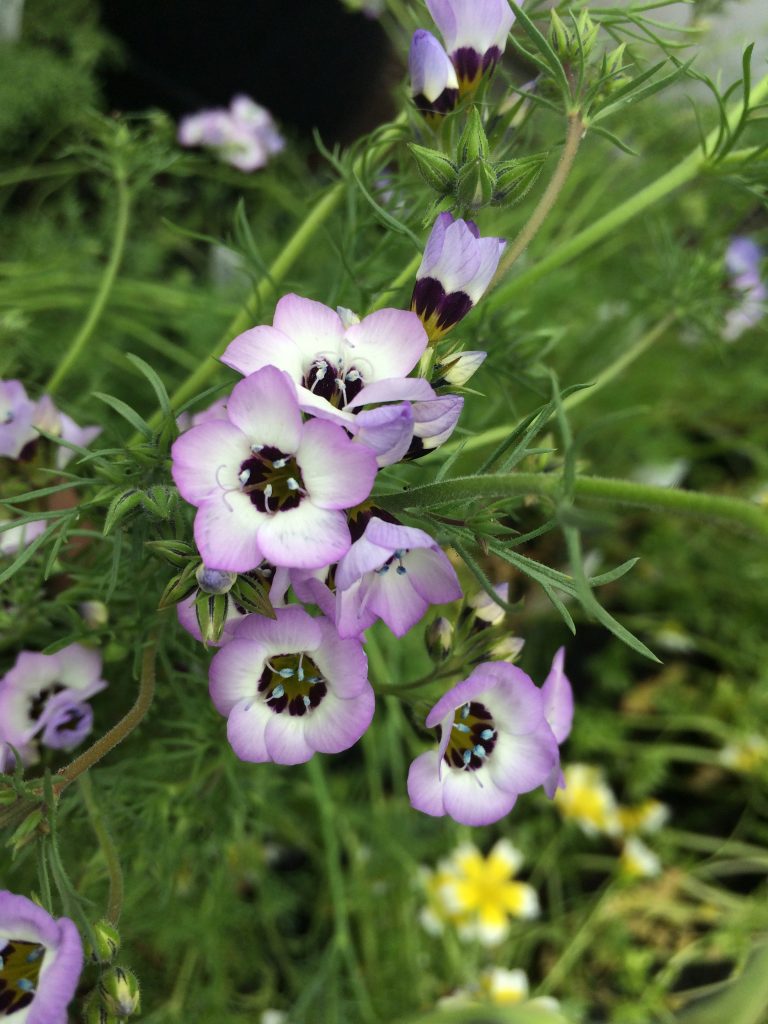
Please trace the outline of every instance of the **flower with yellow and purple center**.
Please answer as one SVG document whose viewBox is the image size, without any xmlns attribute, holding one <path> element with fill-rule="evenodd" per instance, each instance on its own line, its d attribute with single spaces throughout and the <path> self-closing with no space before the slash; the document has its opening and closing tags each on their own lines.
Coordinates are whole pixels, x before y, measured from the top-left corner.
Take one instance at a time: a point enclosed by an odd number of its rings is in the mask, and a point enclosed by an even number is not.
<svg viewBox="0 0 768 1024">
<path fill-rule="evenodd" d="M 269 112 L 246 95 L 237 95 L 231 102 L 229 108 L 207 109 L 181 119 L 178 131 L 178 142 L 185 147 L 205 147 L 216 153 L 221 160 L 242 171 L 249 172 L 264 167 L 271 156 L 281 151 L 285 144 Z"/>
<path fill-rule="evenodd" d="M 428 31 L 419 28 L 413 35 L 409 55 L 409 69 L 411 84 L 411 92 L 415 106 L 428 118 L 436 120 L 453 110 L 459 98 L 459 84 L 453 64 L 439 41 Z"/>
<path fill-rule="evenodd" d="M 408 792 L 413 807 L 433 816 L 448 815 L 464 825 L 486 825 L 498 820 L 511 811 L 519 794 L 532 790 L 545 783 L 559 763 L 558 744 L 545 715 L 545 701 L 542 692 L 520 668 L 505 662 L 489 662 L 477 666 L 470 676 L 449 690 L 431 710 L 426 720 L 427 728 L 439 727 L 439 749 L 421 754 L 411 765 L 408 777 Z"/>
<path fill-rule="evenodd" d="M 725 261 L 730 280 L 730 287 L 741 296 L 740 303 L 728 311 L 723 332 L 724 341 L 735 342 L 744 332 L 757 325 L 764 317 L 768 308 L 768 289 L 761 276 L 762 249 L 752 239 L 745 237 L 734 237 L 726 250 Z"/>
<path fill-rule="evenodd" d="M 473 90 L 485 73 L 491 73 L 503 54 L 508 36 L 515 18 L 507 0 L 427 0 L 427 7 L 441 33 L 457 74 L 461 93 Z"/>
<path fill-rule="evenodd" d="M 18 749 L 25 765 L 34 764 L 38 759 L 37 743 L 56 749 L 69 750 L 79 744 L 92 731 L 93 715 L 88 699 L 105 688 L 107 684 L 101 677 L 101 658 L 99 652 L 73 643 L 52 655 L 26 651 L 19 653 L 15 664 L 0 681 L 0 738 Z"/>
<path fill-rule="evenodd" d="M 431 604 L 441 604 L 459 599 L 462 593 L 455 570 L 437 543 L 424 531 L 381 518 L 380 514 L 373 514 L 368 520 L 362 533 L 339 563 L 335 573 L 336 601 L 336 623 L 341 637 L 357 636 L 380 617 L 397 637 L 401 637 L 422 618 Z"/>
<path fill-rule="evenodd" d="M 337 560 L 347 552 L 351 539 L 344 510 L 368 498 L 377 469 L 374 451 L 349 439 L 341 427 L 317 418 L 303 423 L 295 387 L 288 374 L 273 366 L 266 366 L 237 383 L 227 403 L 227 420 L 213 420 L 194 427 L 180 436 L 172 446 L 173 478 L 183 498 L 198 508 L 194 531 L 197 546 L 207 566 L 233 572 L 248 572 L 265 560 L 278 567 L 319 568 Z"/>
<path fill-rule="evenodd" d="M 0 381 L 0 457 L 18 459 L 26 445 L 34 440 L 39 436 L 33 425 L 36 404 L 29 399 L 24 385 L 18 380 Z"/>
<path fill-rule="evenodd" d="M 74 923 L 68 918 L 55 919 L 29 898 L 0 890 L 0 1018 L 15 1024 L 68 1024 L 67 1008 L 74 995 L 83 965 L 82 941 Z"/>
<path fill-rule="evenodd" d="M 455 326 L 479 301 L 493 278 L 506 242 L 498 237 L 481 237 L 474 222 L 454 218 L 450 212 L 438 215 L 425 247 L 424 254 L 418 270 L 410 307 L 421 318 L 431 343 L 437 342 Z"/>
<path fill-rule="evenodd" d="M 277 302 L 272 326 L 264 325 L 251 328 L 233 340 L 224 352 L 221 361 L 245 375 L 270 365 L 287 372 L 297 386 L 299 404 L 304 411 L 339 424 L 377 452 L 380 466 L 400 460 L 413 436 L 413 420 L 409 407 L 397 406 L 366 410 L 364 406 L 374 403 L 429 401 L 437 399 L 432 387 L 421 377 L 407 377 L 427 348 L 427 338 L 419 319 L 411 312 L 394 309 L 381 309 L 360 320 L 347 310 L 337 311 L 317 301 L 289 293 Z"/>
<path fill-rule="evenodd" d="M 367 677 L 367 659 L 359 640 L 340 637 L 333 623 L 324 617 L 314 618 L 299 607 L 277 608 L 275 621 L 251 614 L 237 625 L 233 638 L 215 654 L 210 667 L 210 693 L 216 709 L 228 718 L 226 735 L 236 755 L 243 761 L 294 764 L 307 762 L 316 753 L 338 753 L 352 746 L 363 735 L 373 718 L 374 694 Z"/>
</svg>

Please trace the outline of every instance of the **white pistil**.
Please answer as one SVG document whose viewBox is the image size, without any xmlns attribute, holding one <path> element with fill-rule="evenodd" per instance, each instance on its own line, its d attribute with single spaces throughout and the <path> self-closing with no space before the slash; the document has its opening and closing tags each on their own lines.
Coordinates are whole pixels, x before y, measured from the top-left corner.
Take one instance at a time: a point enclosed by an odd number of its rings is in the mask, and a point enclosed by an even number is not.
<svg viewBox="0 0 768 1024">
<path fill-rule="evenodd" d="M 248 483 L 250 478 L 250 470 L 244 469 L 238 474 L 238 478 L 241 484 L 245 487 Z"/>
<path fill-rule="evenodd" d="M 271 498 L 273 489 L 271 483 L 267 483 L 264 489 L 263 493 L 264 497 L 265 509 L 268 514 L 272 512 L 269 505 L 269 499 Z"/>
<path fill-rule="evenodd" d="M 250 446 L 251 452 L 255 455 L 259 454 L 263 449 L 265 445 L 255 443 Z"/>
<path fill-rule="evenodd" d="M 305 707 L 308 708 L 311 706 L 311 701 L 309 696 L 305 695 L 304 695 L 302 699 Z"/>
</svg>

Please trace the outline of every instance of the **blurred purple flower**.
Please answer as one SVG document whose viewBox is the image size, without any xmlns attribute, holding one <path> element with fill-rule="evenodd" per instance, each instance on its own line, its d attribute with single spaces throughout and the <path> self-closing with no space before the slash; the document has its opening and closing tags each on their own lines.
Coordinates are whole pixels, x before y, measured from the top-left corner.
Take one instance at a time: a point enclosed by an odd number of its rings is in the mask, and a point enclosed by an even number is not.
<svg viewBox="0 0 768 1024">
<path fill-rule="evenodd" d="M 284 148 L 284 143 L 269 112 L 247 96 L 237 95 L 231 102 L 229 108 L 207 109 L 181 119 L 178 131 L 178 142 L 185 147 L 203 146 L 216 152 L 221 160 L 242 171 L 249 172 L 264 167 L 271 156 Z"/>
<path fill-rule="evenodd" d="M 726 250 L 725 261 L 730 280 L 731 289 L 740 294 L 740 302 L 727 312 L 723 335 L 725 341 L 734 342 L 746 331 L 757 325 L 765 317 L 768 297 L 768 290 L 760 272 L 763 253 L 760 247 L 752 240 L 746 237 L 734 237 Z"/>
</svg>

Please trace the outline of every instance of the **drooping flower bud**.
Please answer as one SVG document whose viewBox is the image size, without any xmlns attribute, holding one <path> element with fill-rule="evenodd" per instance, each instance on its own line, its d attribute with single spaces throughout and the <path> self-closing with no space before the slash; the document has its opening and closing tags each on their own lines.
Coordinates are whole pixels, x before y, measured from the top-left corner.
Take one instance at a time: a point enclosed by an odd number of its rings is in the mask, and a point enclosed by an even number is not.
<svg viewBox="0 0 768 1024">
<path fill-rule="evenodd" d="M 84 601 L 78 605 L 78 609 L 86 625 L 92 629 L 97 629 L 107 624 L 109 617 L 108 607 L 102 601 Z"/>
<path fill-rule="evenodd" d="M 93 934 L 96 941 L 95 946 L 89 949 L 89 957 L 93 961 L 108 965 L 118 954 L 121 946 L 120 935 L 115 925 L 105 919 L 97 922 L 93 927 Z"/>
<path fill-rule="evenodd" d="M 237 573 L 208 568 L 202 563 L 196 571 L 196 577 L 200 590 L 207 594 L 216 595 L 227 594 L 237 579 Z"/>
<path fill-rule="evenodd" d="M 487 353 L 483 351 L 464 351 L 454 353 L 437 363 L 433 375 L 432 384 L 435 388 L 447 386 L 461 387 L 471 379 L 487 357 Z"/>
<path fill-rule="evenodd" d="M 428 31 L 420 29 L 414 33 L 409 54 L 409 67 L 411 82 L 411 93 L 416 106 L 428 120 L 437 120 L 454 109 L 458 99 L 459 86 L 455 70 L 447 54 L 437 39 Z"/>
<path fill-rule="evenodd" d="M 451 652 L 453 644 L 454 628 L 450 621 L 443 616 L 439 616 L 430 623 L 425 632 L 425 643 L 429 656 L 434 662 L 439 663 L 445 660 Z"/>
</svg>

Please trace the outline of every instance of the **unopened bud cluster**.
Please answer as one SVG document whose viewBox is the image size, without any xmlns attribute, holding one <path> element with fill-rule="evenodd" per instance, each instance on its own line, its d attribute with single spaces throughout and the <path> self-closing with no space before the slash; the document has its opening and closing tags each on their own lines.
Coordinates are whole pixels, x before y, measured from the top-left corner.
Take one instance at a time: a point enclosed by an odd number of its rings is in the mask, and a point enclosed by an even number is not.
<svg viewBox="0 0 768 1024">
<path fill-rule="evenodd" d="M 537 178 L 544 159 L 543 154 L 501 161 L 492 161 L 487 137 L 478 108 L 473 107 L 458 143 L 454 161 L 439 151 L 415 144 L 409 145 L 423 179 L 437 194 L 438 200 L 459 210 L 476 210 L 486 206 L 506 206 L 522 199 Z"/>
</svg>

